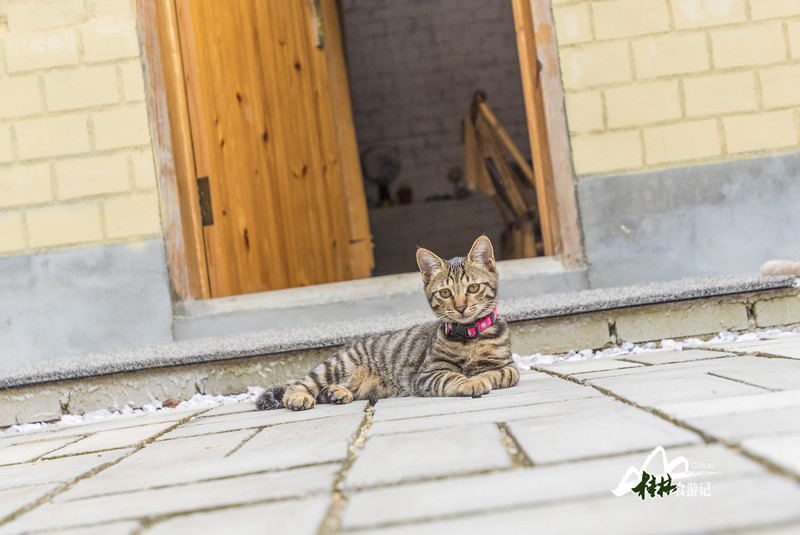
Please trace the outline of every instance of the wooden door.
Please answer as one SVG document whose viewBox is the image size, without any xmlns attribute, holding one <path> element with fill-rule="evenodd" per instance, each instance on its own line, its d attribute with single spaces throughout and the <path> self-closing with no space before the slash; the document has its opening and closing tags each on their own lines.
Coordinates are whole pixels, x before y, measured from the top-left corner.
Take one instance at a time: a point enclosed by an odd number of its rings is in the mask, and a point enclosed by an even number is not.
<svg viewBox="0 0 800 535">
<path fill-rule="evenodd" d="M 194 158 L 199 194 L 206 209 L 202 219 L 205 260 L 211 298 L 231 295 L 367 277 L 373 265 L 370 234 L 350 104 L 344 58 L 335 0 L 175 0 Z"/>
</svg>

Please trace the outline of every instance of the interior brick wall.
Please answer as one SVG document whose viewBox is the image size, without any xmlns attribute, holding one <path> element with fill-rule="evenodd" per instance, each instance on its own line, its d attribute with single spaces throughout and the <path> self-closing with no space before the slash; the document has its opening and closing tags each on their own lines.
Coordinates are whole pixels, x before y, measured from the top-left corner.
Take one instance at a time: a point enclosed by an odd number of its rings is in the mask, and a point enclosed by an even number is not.
<svg viewBox="0 0 800 535">
<path fill-rule="evenodd" d="M 389 145 L 398 148 L 402 162 L 401 175 L 392 186 L 392 191 L 405 182 L 413 188 L 415 202 L 423 201 L 428 195 L 452 194 L 453 188 L 447 180 L 448 169 L 455 166 L 463 167 L 463 146 L 461 142 L 461 121 L 475 91 L 481 89 L 488 93 L 488 103 L 524 154 L 530 154 L 511 2 L 506 0 L 343 0 L 343 9 L 347 51 L 355 125 L 360 151 L 374 145 Z M 377 186 L 366 183 L 367 197 L 377 198 Z"/>
</svg>

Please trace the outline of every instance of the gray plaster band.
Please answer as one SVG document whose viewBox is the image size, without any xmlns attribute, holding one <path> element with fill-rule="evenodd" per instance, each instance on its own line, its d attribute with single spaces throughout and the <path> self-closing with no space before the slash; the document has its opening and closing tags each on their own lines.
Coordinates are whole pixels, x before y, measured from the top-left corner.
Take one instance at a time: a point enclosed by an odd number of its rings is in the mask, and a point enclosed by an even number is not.
<svg viewBox="0 0 800 535">
<path fill-rule="evenodd" d="M 356 338 L 410 327 L 434 319 L 429 309 L 413 313 L 380 316 L 353 321 L 331 322 L 310 327 L 256 332 L 232 336 L 191 340 L 142 348 L 86 355 L 38 363 L 29 367 L 0 372 L 0 389 L 32 384 L 156 368 L 280 353 L 290 351 L 340 345 Z M 794 277 L 722 276 L 608 289 L 584 290 L 570 293 L 545 295 L 535 298 L 509 299 L 501 302 L 500 313 L 510 321 L 518 321 L 668 302 L 793 287 Z"/>
<path fill-rule="evenodd" d="M 800 209 L 800 153 L 795 153 L 709 164 L 688 166 L 636 174 L 579 179 L 577 187 L 591 288 L 607 287 L 659 280 L 672 280 L 681 278 L 757 272 L 761 264 L 770 259 L 800 259 Z"/>
</svg>

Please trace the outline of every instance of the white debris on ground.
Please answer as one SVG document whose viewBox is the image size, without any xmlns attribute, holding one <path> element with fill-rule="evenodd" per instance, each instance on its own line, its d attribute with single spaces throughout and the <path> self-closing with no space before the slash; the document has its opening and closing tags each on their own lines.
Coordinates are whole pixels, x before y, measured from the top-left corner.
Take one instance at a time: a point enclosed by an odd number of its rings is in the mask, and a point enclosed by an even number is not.
<svg viewBox="0 0 800 535">
<path fill-rule="evenodd" d="M 79 415 L 65 415 L 59 420 L 55 422 L 45 422 L 29 423 L 13 425 L 0 432 L 0 437 L 14 434 L 51 428 L 56 429 L 78 424 L 110 418 L 115 418 L 152 413 L 158 411 L 168 411 L 172 408 L 164 407 L 159 399 L 134 410 L 127 405 L 120 411 L 110 411 L 106 409 L 102 409 Z M 263 392 L 264 388 L 251 386 L 243 393 L 232 395 L 220 395 L 196 394 L 189 399 L 182 401 L 173 408 L 178 409 L 215 406 L 220 405 L 230 405 L 248 401 L 253 401 Z"/>
<path fill-rule="evenodd" d="M 674 351 L 735 342 L 760 340 L 790 335 L 800 334 L 800 326 L 790 331 L 772 330 L 739 334 L 724 331 L 708 341 L 693 338 L 677 341 L 670 339 L 663 340 L 659 343 L 651 342 L 641 345 L 625 342 L 620 346 L 600 350 L 584 349 L 579 351 L 571 350 L 565 354 L 540 354 L 521 356 L 517 354 L 512 355 L 520 369 L 528 370 L 538 365 L 612 357 L 656 351 Z M 161 401 L 157 400 L 137 409 L 133 409 L 126 405 L 121 411 L 98 410 L 79 415 L 65 415 L 57 422 L 42 422 L 13 425 L 0 432 L 0 437 L 10 435 L 52 428 L 54 429 L 109 418 L 117 418 L 171 410 L 172 408 L 163 406 Z M 179 409 L 234 404 L 249 401 L 254 402 L 264 389 L 250 386 L 245 393 L 230 395 L 220 395 L 196 394 L 189 399 L 180 402 L 175 408 Z"/>
<path fill-rule="evenodd" d="M 528 370 L 538 365 L 546 365 L 561 362 L 567 362 L 620 356 L 655 351 L 678 351 L 728 343 L 760 340 L 800 334 L 800 326 L 790 331 L 783 331 L 778 329 L 756 332 L 749 332 L 740 334 L 724 331 L 707 341 L 696 338 L 690 338 L 680 341 L 669 339 L 663 340 L 659 343 L 651 342 L 641 345 L 636 345 L 630 342 L 623 342 L 621 346 L 617 346 L 601 350 L 584 349 L 579 351 L 571 350 L 565 354 L 538 354 L 523 356 L 516 354 L 512 355 L 519 368 Z"/>
</svg>

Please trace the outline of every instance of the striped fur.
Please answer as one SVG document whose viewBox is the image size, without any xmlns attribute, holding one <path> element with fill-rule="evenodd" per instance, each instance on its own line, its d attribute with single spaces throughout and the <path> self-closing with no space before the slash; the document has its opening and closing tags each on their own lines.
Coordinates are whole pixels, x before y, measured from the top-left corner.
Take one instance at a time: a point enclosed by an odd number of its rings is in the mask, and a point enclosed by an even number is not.
<svg viewBox="0 0 800 535">
<path fill-rule="evenodd" d="M 357 340 L 341 348 L 301 379 L 269 387 L 256 401 L 257 409 L 264 410 L 286 407 L 295 410 L 310 409 L 317 403 L 348 403 L 355 399 L 366 399 L 373 403 L 382 398 L 406 396 L 480 396 L 494 389 L 510 387 L 518 383 L 519 373 L 511 357 L 508 326 L 501 318 L 475 338 L 467 339 L 445 333 L 444 322 L 471 323 L 489 314 L 496 308 L 498 297 L 498 279 L 492 246 L 488 238 L 481 236 L 474 243 L 467 257 L 444 261 L 426 249 L 418 249 L 417 259 L 422 275 L 426 297 L 438 320 L 409 329 Z"/>
</svg>

